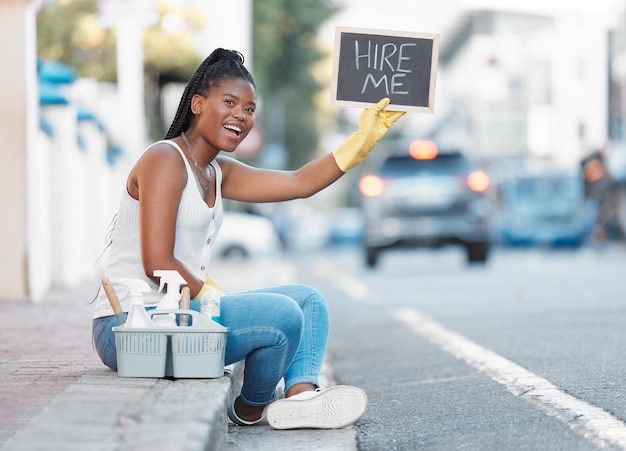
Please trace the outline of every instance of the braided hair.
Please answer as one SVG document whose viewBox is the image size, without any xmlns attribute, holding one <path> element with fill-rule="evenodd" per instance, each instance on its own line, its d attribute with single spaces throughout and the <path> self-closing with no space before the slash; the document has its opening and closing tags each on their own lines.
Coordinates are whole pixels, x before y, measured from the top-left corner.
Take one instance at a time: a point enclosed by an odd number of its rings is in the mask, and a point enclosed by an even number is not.
<svg viewBox="0 0 626 451">
<path fill-rule="evenodd" d="M 237 51 L 218 48 L 211 53 L 200 65 L 188 83 L 183 93 L 176 113 L 172 123 L 164 139 L 172 139 L 188 129 L 194 116 L 191 111 L 191 100 L 196 93 L 204 97 L 211 87 L 218 85 L 224 80 L 234 78 L 240 78 L 248 81 L 256 88 L 253 77 L 245 67 L 243 55 Z"/>
</svg>

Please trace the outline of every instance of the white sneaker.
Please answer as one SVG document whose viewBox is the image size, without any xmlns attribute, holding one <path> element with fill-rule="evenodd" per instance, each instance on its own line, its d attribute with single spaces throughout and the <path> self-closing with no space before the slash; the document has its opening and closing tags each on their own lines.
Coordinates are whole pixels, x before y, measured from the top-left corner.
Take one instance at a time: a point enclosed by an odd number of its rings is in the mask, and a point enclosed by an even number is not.
<svg viewBox="0 0 626 451">
<path fill-rule="evenodd" d="M 301 428 L 332 429 L 343 428 L 356 422 L 364 415 L 367 405 L 367 397 L 364 391 L 356 387 L 341 385 L 323 389 L 303 392 L 288 398 L 277 400 L 269 405 L 266 412 L 269 425 L 275 429 L 296 429 Z"/>
<path fill-rule="evenodd" d="M 261 416 L 258 420 L 250 421 L 241 419 L 237 414 L 234 407 L 235 399 L 233 399 L 229 405 L 228 403 L 227 409 L 227 413 L 230 420 L 234 423 L 241 426 L 249 426 L 259 424 L 267 424 L 266 420 L 266 416 L 267 406 L 263 409 Z"/>
</svg>

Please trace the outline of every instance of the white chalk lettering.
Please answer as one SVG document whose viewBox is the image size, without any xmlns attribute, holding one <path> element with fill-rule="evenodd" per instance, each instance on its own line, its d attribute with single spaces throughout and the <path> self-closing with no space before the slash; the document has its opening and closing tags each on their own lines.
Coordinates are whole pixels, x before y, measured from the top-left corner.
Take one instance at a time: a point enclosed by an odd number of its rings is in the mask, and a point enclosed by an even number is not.
<svg viewBox="0 0 626 451">
<path fill-rule="evenodd" d="M 392 72 L 396 70 L 389 60 L 397 51 L 396 45 L 391 43 L 387 43 L 382 46 L 382 50 L 380 62 L 380 70 L 383 71 L 385 62 L 388 65 Z M 389 50 L 390 53 L 388 53 L 388 48 Z"/>
<path fill-rule="evenodd" d="M 405 43 L 400 45 L 400 49 L 398 59 L 397 71 L 400 72 L 410 73 L 413 71 L 409 69 L 402 69 L 401 66 L 403 61 L 409 60 L 412 58 L 405 56 L 404 57 L 403 51 L 405 47 L 410 46 L 416 46 L 416 44 L 414 43 Z"/>
<path fill-rule="evenodd" d="M 365 79 L 361 93 L 362 95 L 367 89 L 369 84 L 376 88 L 382 85 L 384 86 L 386 95 L 394 94 L 397 95 L 405 95 L 409 92 L 400 90 L 405 84 L 399 78 L 405 77 L 407 73 L 398 73 L 394 74 L 391 78 L 391 85 L 388 81 L 387 75 L 383 75 L 377 82 L 372 73 L 368 73 Z"/>
<path fill-rule="evenodd" d="M 392 43 L 386 43 L 382 45 L 376 43 L 372 46 L 371 40 L 367 41 L 366 51 L 361 50 L 358 39 L 354 41 L 355 49 L 355 66 L 357 70 L 361 68 L 361 60 L 365 60 L 367 69 L 375 69 L 383 72 L 387 68 L 394 72 L 399 72 L 410 73 L 412 69 L 406 69 L 402 67 L 403 62 L 411 60 L 411 56 L 406 56 L 405 47 L 412 47 L 416 45 L 415 43 L 405 43 L 398 46 Z M 395 63 L 394 59 L 397 59 L 397 63 Z M 396 58 L 393 57 L 397 54 Z"/>
<path fill-rule="evenodd" d="M 367 68 L 369 69 L 371 66 L 371 41 L 368 41 L 368 46 L 367 53 L 365 53 L 361 55 L 359 53 L 359 41 L 355 39 L 355 54 L 356 62 L 355 60 L 357 70 L 360 68 L 359 63 L 359 59 L 362 58 L 366 58 L 367 60 Z"/>
<path fill-rule="evenodd" d="M 407 54 L 406 47 L 411 47 L 417 45 L 414 43 L 406 43 L 398 45 L 391 43 L 379 44 L 375 42 L 372 46 L 372 41 L 368 40 L 366 45 L 359 46 L 359 41 L 355 39 L 355 63 L 357 71 L 362 67 L 370 71 L 366 76 L 362 88 L 361 95 L 369 88 L 375 89 L 380 87 L 384 87 L 386 95 L 405 95 L 409 93 L 406 89 L 404 77 L 413 71 L 406 62 L 412 59 Z M 372 72 L 377 71 L 383 72 L 386 70 L 388 74 L 384 74 L 379 78 L 375 77 Z"/>
<path fill-rule="evenodd" d="M 394 94 L 400 95 L 404 95 L 408 94 L 408 91 L 401 91 L 397 89 L 402 88 L 404 84 L 400 81 L 397 80 L 398 78 L 407 76 L 406 75 L 406 73 L 395 73 L 391 78 L 391 93 Z"/>
<path fill-rule="evenodd" d="M 379 86 L 384 83 L 385 91 L 388 96 L 389 94 L 389 87 L 387 77 L 387 75 L 383 75 L 379 81 L 377 83 L 376 81 L 371 73 L 368 73 L 365 80 L 361 93 L 362 94 L 366 91 L 368 84 L 369 80 L 372 83 L 374 88 L 378 87 Z"/>
<path fill-rule="evenodd" d="M 376 44 L 374 50 L 374 69 L 378 68 L 377 67 L 378 55 L 378 44 Z M 371 41 L 370 44 L 371 46 Z"/>
</svg>

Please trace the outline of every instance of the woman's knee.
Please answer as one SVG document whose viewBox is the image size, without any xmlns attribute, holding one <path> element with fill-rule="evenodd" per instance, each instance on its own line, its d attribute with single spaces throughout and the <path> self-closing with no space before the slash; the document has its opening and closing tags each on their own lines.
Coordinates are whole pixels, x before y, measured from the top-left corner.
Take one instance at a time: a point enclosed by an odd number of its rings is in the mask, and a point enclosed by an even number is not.
<svg viewBox="0 0 626 451">
<path fill-rule="evenodd" d="M 274 326 L 281 330 L 288 336 L 300 336 L 303 332 L 305 320 L 304 314 L 297 302 L 290 298 L 284 296 L 280 296 L 277 302 L 278 306 L 278 314 L 274 315 L 273 316 L 275 322 Z"/>
<path fill-rule="evenodd" d="M 327 310 L 327 303 L 325 297 L 315 288 L 311 286 L 302 284 L 298 284 L 290 286 L 291 290 L 289 294 L 296 301 L 304 308 L 307 303 L 311 302 L 315 304 L 319 309 Z"/>
<path fill-rule="evenodd" d="M 318 321 L 328 321 L 328 306 L 325 297 L 316 289 L 307 285 L 300 285 L 299 288 L 304 295 L 301 302 L 302 310 L 305 311 L 311 309 L 313 317 Z"/>
</svg>

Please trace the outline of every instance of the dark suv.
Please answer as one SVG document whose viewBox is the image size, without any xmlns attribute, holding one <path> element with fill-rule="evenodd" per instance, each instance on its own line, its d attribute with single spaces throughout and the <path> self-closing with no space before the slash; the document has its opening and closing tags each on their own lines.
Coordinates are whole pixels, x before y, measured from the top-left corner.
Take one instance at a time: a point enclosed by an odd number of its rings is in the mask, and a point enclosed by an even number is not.
<svg viewBox="0 0 626 451">
<path fill-rule="evenodd" d="M 359 181 L 365 223 L 364 243 L 367 267 L 375 267 L 381 251 L 395 247 L 437 247 L 448 244 L 457 244 L 465 247 L 468 263 L 486 262 L 489 248 L 489 205 L 484 193 L 490 182 L 485 172 L 471 169 L 468 161 L 462 153 L 454 150 L 438 149 L 435 142 L 420 140 L 406 144 L 396 143 L 391 145 L 388 155 Z"/>
</svg>

